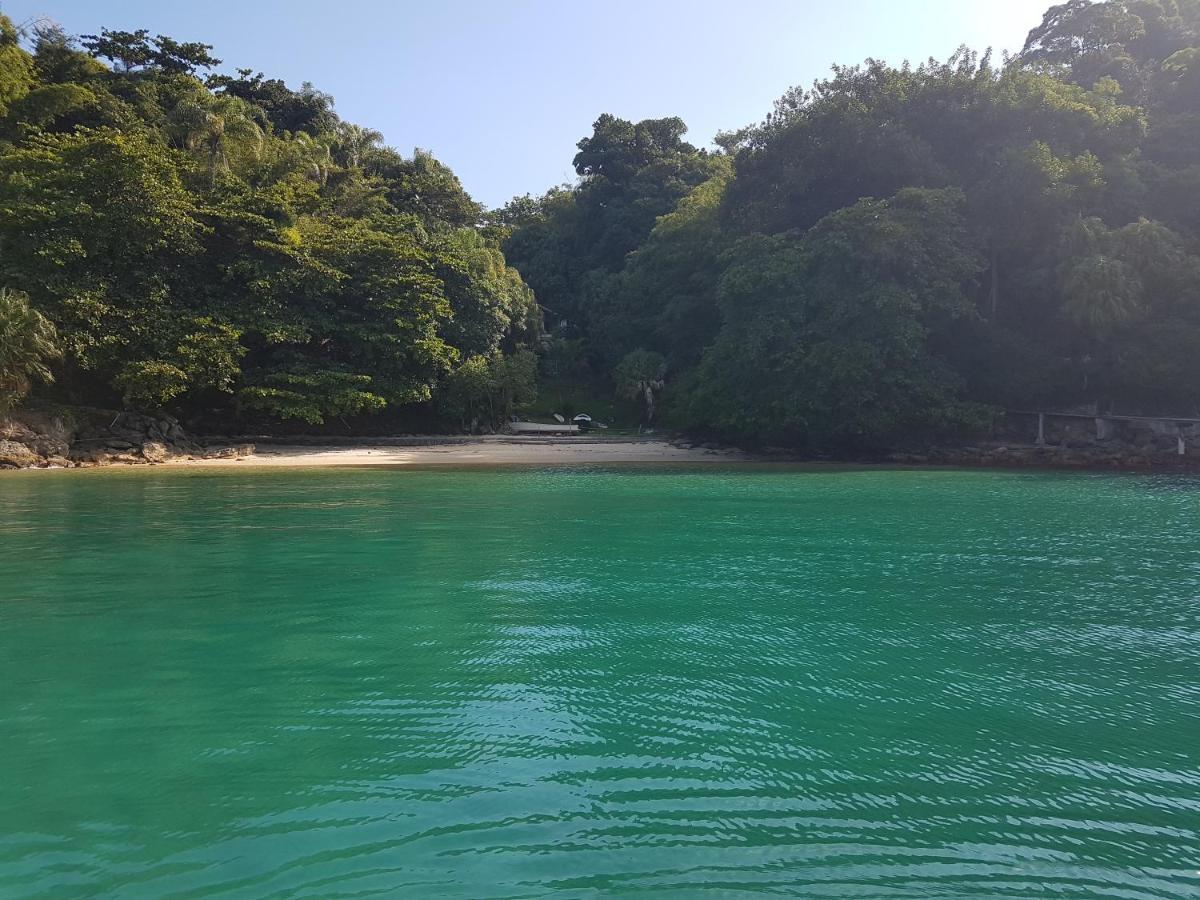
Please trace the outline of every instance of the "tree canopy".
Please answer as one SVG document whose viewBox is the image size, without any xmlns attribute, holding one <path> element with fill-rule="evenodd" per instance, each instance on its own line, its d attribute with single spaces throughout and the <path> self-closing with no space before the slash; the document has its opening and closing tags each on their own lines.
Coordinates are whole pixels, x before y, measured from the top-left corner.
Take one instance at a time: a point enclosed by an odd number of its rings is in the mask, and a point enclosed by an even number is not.
<svg viewBox="0 0 1200 900">
<path fill-rule="evenodd" d="M 250 69 L 204 76 L 220 64 L 207 44 L 136 31 L 104 30 L 76 41 L 51 25 L 27 36 L 27 51 L 11 21 L 0 18 L 0 283 L 20 290 L 57 333 L 63 352 L 55 391 L 62 400 L 147 410 L 166 408 L 230 425 L 299 422 L 313 425 L 381 412 L 397 422 L 432 421 L 461 361 L 481 355 L 500 364 L 510 354 L 522 359 L 540 344 L 541 318 L 532 293 L 502 254 L 498 234 L 483 226 L 482 212 L 450 170 L 425 150 L 406 156 L 384 145 L 380 133 L 339 119 L 332 98 L 307 83 L 296 90 Z"/>
<path fill-rule="evenodd" d="M 718 134 L 706 149 L 676 116 L 634 121 L 604 112 L 576 145 L 574 182 L 485 211 L 430 151 L 397 152 L 371 127 L 341 120 L 332 98 L 307 82 L 295 88 L 251 68 L 222 69 L 211 45 L 133 30 L 72 37 L 47 24 L 25 34 L 0 16 L 0 284 L 28 297 L 29 316 L 11 300 L 9 317 L 40 335 L 20 378 L 70 402 L 173 410 L 225 424 L 367 427 L 369 416 L 395 427 L 494 428 L 535 395 L 539 377 L 635 399 L 644 419 L 744 443 L 778 442 L 821 449 L 882 445 L 913 432 L 977 425 L 1004 408 L 1034 406 L 1200 415 L 1200 0 L 1069 0 L 1049 9 L 1018 56 L 1000 61 L 962 48 L 946 61 L 839 66 L 811 87 L 788 89 L 761 122 Z"/>
<path fill-rule="evenodd" d="M 991 411 L 1037 405 L 1200 415 L 1200 382 L 1193 376 L 1200 346 L 1196 269 L 1200 258 L 1200 3 L 1195 0 L 1072 0 L 1049 10 L 1019 56 L 999 63 L 963 48 L 945 62 L 837 66 L 825 81 L 785 92 L 762 122 L 717 136 L 718 149 L 707 153 L 684 143 L 678 119 L 633 123 L 602 115 L 575 158 L 580 183 L 510 204 L 503 214 L 514 225 L 504 249 L 548 309 L 552 345 L 571 340 L 588 363 L 588 377 L 622 388 L 621 360 L 634 351 L 659 353 L 670 363 L 663 414 L 676 425 L 738 441 L 829 447 L 872 445 L 912 432 L 987 421 Z"/>
</svg>

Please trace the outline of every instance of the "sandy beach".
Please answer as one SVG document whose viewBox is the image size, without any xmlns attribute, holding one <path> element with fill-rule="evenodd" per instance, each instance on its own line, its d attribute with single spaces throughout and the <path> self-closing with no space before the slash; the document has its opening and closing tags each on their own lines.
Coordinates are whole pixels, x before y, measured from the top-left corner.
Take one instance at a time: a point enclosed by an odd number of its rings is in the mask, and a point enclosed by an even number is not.
<svg viewBox="0 0 1200 900">
<path fill-rule="evenodd" d="M 363 442 L 352 446 L 259 444 L 252 453 L 234 458 L 175 458 L 163 464 L 176 467 L 317 466 L 412 465 L 551 465 L 649 463 L 715 463 L 741 460 L 746 457 L 735 451 L 676 447 L 665 441 L 648 439 L 516 438 L 501 436 L 485 436 L 474 439 L 446 438 L 442 443 L 434 439 L 423 439 L 420 445 Z"/>
</svg>

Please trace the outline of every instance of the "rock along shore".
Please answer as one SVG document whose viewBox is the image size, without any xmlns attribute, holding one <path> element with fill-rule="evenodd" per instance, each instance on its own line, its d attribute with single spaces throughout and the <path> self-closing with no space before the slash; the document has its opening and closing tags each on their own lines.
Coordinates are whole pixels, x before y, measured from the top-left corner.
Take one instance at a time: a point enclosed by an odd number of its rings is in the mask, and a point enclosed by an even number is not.
<svg viewBox="0 0 1200 900">
<path fill-rule="evenodd" d="M 150 416 L 128 413 L 111 414 L 111 419 L 91 415 L 80 425 L 71 416 L 32 412 L 25 412 L 0 422 L 0 468 L 64 468 L 112 465 L 154 465 L 177 459 L 233 459 L 248 456 L 254 452 L 254 446 L 222 440 L 197 440 L 188 435 L 177 420 L 168 415 Z"/>
</svg>

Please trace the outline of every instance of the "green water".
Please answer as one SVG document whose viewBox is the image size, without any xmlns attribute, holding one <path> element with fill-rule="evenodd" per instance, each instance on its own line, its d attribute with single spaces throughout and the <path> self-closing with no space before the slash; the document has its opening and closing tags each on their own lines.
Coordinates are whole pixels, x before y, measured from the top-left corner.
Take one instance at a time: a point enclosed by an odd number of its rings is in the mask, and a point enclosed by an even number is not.
<svg viewBox="0 0 1200 900">
<path fill-rule="evenodd" d="M 626 470 L 399 471 L 392 469 L 277 472 L 117 471 L 0 474 L 0 897 L 490 897 L 694 896 L 1200 898 L 1200 482 L 1178 478 L 936 471 Z"/>
</svg>

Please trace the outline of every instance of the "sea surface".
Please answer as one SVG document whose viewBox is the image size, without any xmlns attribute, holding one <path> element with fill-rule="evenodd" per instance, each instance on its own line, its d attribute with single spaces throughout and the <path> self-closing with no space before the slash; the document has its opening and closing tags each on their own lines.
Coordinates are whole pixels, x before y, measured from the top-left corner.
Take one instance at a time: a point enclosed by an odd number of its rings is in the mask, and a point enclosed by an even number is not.
<svg viewBox="0 0 1200 900">
<path fill-rule="evenodd" d="M 553 897 L 1200 898 L 1200 481 L 1182 477 L 965 471 L 614 468 L 115 471 L 0 473 L 0 897 Z"/>
</svg>

